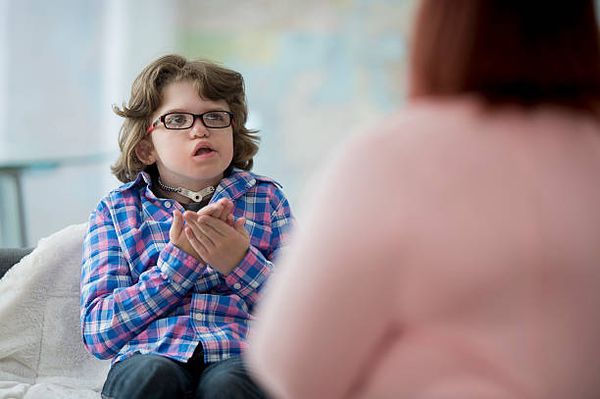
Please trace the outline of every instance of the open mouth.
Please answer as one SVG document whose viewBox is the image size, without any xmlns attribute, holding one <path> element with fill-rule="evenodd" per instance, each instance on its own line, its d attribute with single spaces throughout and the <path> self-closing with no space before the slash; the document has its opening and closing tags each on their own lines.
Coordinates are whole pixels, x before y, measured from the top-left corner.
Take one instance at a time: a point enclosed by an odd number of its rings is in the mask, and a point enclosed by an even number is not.
<svg viewBox="0 0 600 399">
<path fill-rule="evenodd" d="M 209 148 L 203 147 L 204 148 L 199 148 L 194 154 L 194 156 L 197 156 L 209 154 L 215 151 Z"/>
</svg>

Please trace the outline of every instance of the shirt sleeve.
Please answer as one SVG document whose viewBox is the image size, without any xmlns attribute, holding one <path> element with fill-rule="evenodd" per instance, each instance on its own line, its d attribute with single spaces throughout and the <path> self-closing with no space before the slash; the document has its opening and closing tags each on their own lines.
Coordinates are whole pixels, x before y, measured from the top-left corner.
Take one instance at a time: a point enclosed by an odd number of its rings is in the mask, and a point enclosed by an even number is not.
<svg viewBox="0 0 600 399">
<path fill-rule="evenodd" d="M 192 287 L 203 267 L 196 259 L 169 243 L 160 253 L 157 263 L 140 274 L 137 282 L 133 281 L 128 263 L 121 248 L 116 229 L 107 204 L 102 202 L 90 217 L 88 230 L 83 243 L 83 261 L 81 277 L 81 322 L 83 341 L 88 351 L 96 357 L 103 359 L 115 356 L 124 345 L 143 330 L 153 321 L 171 310 Z"/>
<path fill-rule="evenodd" d="M 263 286 L 273 271 L 273 264 L 282 248 L 287 244 L 294 219 L 292 215 L 289 203 L 281 191 L 277 189 L 275 194 L 277 201 L 274 211 L 270 215 L 271 224 L 270 245 L 270 250 L 267 254 L 263 254 L 260 250 L 251 245 L 246 254 L 238 266 L 233 269 L 225 278 L 227 285 L 245 300 L 251 310 L 256 303 Z"/>
</svg>

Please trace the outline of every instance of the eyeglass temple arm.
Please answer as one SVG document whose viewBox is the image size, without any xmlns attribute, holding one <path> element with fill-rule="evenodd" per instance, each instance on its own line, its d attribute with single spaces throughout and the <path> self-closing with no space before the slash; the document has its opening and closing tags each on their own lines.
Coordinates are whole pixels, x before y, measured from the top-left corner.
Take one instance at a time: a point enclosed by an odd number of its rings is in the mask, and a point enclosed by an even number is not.
<svg viewBox="0 0 600 399">
<path fill-rule="evenodd" d="M 156 120 L 147 128 L 146 133 L 150 133 L 155 129 L 157 125 L 160 121 L 160 118 Z"/>
</svg>

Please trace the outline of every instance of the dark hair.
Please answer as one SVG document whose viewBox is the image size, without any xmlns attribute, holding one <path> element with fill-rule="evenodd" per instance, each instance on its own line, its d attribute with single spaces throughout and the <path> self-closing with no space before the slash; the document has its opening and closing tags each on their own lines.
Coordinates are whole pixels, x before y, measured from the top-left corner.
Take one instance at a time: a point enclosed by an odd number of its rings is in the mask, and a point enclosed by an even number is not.
<svg viewBox="0 0 600 399">
<path fill-rule="evenodd" d="M 259 139 L 255 131 L 246 129 L 247 109 L 243 78 L 240 73 L 223 67 L 207 60 L 188 60 L 181 56 L 172 54 L 158 58 L 142 70 L 133 83 L 129 103 L 121 108 L 113 107 L 115 114 L 125 118 L 119 134 L 120 157 L 112 168 L 113 174 L 122 182 L 132 181 L 141 170 L 153 170 L 152 165 L 147 167 L 137 158 L 135 147 L 146 136 L 152 114 L 160 107 L 163 97 L 163 90 L 168 84 L 179 81 L 190 81 L 195 87 L 200 97 L 210 100 L 225 100 L 233 113 L 233 157 L 231 165 L 249 171 L 253 165 L 253 156 L 257 153 Z"/>
<path fill-rule="evenodd" d="M 541 2 L 522 0 L 423 0 L 417 18 L 412 46 L 411 71 L 411 97 L 477 93 L 491 102 L 513 102 L 529 105 L 544 103 L 560 103 L 568 106 L 589 108 L 596 105 L 600 96 L 600 49 L 594 0 L 578 0 Z"/>
</svg>

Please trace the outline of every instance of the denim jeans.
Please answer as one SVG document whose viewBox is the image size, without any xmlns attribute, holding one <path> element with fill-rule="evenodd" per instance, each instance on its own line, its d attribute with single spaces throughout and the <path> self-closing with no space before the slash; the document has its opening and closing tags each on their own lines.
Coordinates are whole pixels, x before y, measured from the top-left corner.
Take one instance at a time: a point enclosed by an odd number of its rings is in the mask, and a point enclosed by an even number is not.
<svg viewBox="0 0 600 399">
<path fill-rule="evenodd" d="M 222 361 L 204 365 L 200 350 L 186 363 L 179 362 L 162 356 L 149 354 L 137 354 L 112 366 L 110 370 L 102 391 L 102 399 L 217 399 L 263 399 L 267 397 L 259 387 L 250 379 L 240 355 Z"/>
</svg>

